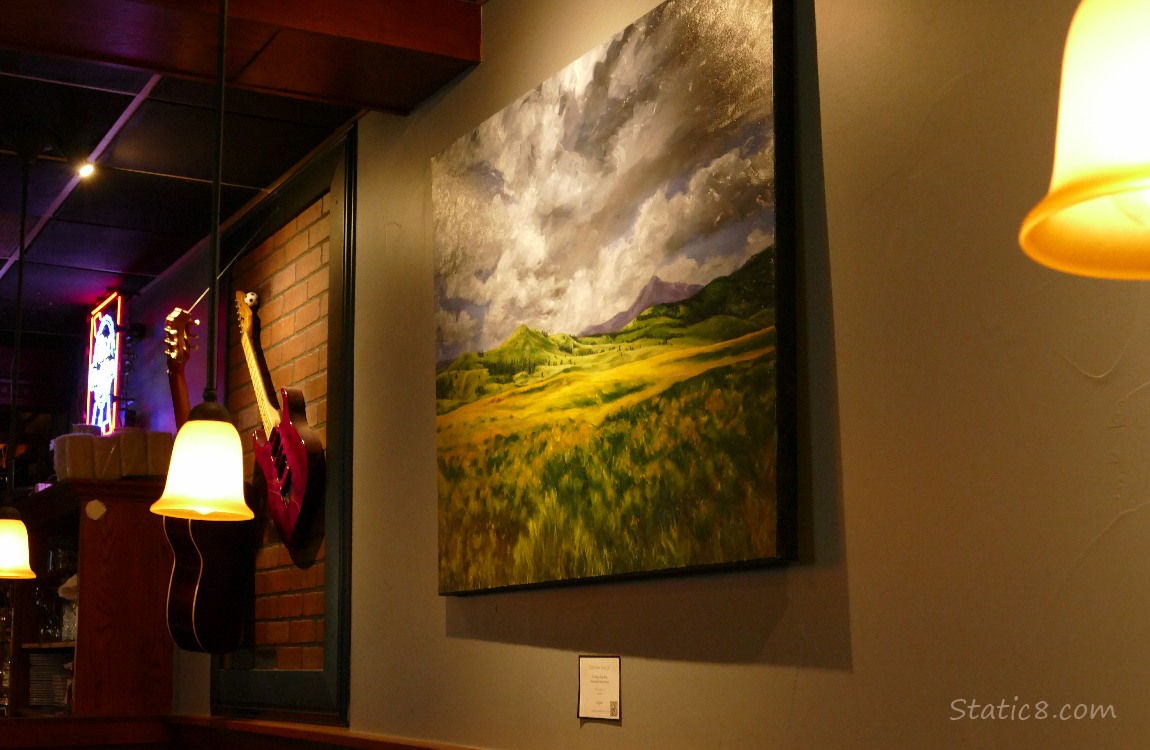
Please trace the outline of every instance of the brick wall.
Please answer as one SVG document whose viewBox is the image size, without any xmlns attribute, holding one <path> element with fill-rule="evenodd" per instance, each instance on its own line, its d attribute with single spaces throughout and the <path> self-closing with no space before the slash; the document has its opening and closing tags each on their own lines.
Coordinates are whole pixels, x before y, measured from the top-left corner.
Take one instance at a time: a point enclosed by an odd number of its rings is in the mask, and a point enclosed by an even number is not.
<svg viewBox="0 0 1150 750">
<path fill-rule="evenodd" d="M 325 195 L 233 265 L 228 303 L 234 305 L 235 289 L 259 293 L 260 342 L 252 342 L 262 348 L 274 388 L 298 388 L 305 397 L 308 422 L 326 448 L 327 398 L 327 361 L 330 240 L 329 197 Z M 257 557 L 255 587 L 254 666 L 259 669 L 323 669 L 324 605 L 324 550 L 321 545 L 315 563 L 306 567 L 296 566 L 269 521 L 263 532 L 263 543 Z M 228 336 L 227 405 L 245 442 L 245 470 L 250 478 L 254 465 L 251 434 L 262 426 L 234 314 Z"/>
</svg>

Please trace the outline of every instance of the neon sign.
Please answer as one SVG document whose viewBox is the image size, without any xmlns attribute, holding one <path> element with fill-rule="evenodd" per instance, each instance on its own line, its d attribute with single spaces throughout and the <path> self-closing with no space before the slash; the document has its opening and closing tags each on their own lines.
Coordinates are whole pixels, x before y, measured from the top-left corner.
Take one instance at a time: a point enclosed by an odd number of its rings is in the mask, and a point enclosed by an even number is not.
<svg viewBox="0 0 1150 750">
<path fill-rule="evenodd" d="M 122 298 L 118 292 L 113 292 L 89 314 L 87 423 L 99 427 L 103 435 L 112 432 L 116 425 L 120 366 Z"/>
</svg>

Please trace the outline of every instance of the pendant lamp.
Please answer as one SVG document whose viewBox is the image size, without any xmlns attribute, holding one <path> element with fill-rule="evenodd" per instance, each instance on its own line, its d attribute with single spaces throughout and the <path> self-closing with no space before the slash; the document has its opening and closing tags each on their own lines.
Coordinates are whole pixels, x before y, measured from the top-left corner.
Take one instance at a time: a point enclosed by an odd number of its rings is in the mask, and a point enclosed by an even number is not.
<svg viewBox="0 0 1150 750">
<path fill-rule="evenodd" d="M 16 316 L 10 375 L 10 415 L 7 454 L 7 484 L 4 503 L 0 507 L 0 578 L 15 579 L 36 578 L 29 564 L 29 540 L 26 527 L 12 501 L 15 496 L 16 472 L 15 468 L 18 438 L 17 423 L 17 396 L 19 377 L 23 311 L 23 281 L 31 155 L 26 153 L 22 155 L 22 178 L 17 265 Z"/>
<path fill-rule="evenodd" d="M 227 0 L 221 0 L 217 54 L 217 97 L 214 170 L 212 185 L 211 245 L 212 269 L 209 285 L 209 330 L 206 346 L 207 373 L 203 403 L 192 409 L 176 436 L 164 492 L 149 510 L 159 515 L 201 520 L 240 521 L 255 518 L 244 499 L 242 445 L 237 431 L 226 408 L 216 400 L 216 347 L 218 339 L 218 307 L 221 258 L 220 237 L 220 203 L 222 168 Z"/>
<path fill-rule="evenodd" d="M 1054 269 L 1084 276 L 1119 279 L 1150 279 L 1150 97 L 1146 89 L 1150 76 L 1150 3 L 1145 0 L 1083 0 L 1072 19 L 1064 54 L 1053 172 L 1048 195 L 1026 216 L 1020 231 L 1020 246 L 1033 259 Z"/>
<path fill-rule="evenodd" d="M 37 577 L 30 567 L 29 552 L 29 539 L 27 530 L 14 506 L 0 506 L 0 579 L 29 579 Z"/>
</svg>

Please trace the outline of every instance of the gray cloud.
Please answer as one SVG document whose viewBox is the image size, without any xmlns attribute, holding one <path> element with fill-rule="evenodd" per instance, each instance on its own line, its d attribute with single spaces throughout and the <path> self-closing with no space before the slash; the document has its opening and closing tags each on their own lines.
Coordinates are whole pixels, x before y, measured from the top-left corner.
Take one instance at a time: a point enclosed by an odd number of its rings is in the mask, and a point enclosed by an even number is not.
<svg viewBox="0 0 1150 750">
<path fill-rule="evenodd" d="M 703 283 L 730 271 L 774 237 L 774 159 L 771 63 L 771 4 L 760 0 L 671 0 L 539 86 L 438 155 L 432 163 L 440 358 L 496 346 L 521 323 L 549 332 L 580 330 L 627 307 L 652 274 L 671 281 Z"/>
</svg>

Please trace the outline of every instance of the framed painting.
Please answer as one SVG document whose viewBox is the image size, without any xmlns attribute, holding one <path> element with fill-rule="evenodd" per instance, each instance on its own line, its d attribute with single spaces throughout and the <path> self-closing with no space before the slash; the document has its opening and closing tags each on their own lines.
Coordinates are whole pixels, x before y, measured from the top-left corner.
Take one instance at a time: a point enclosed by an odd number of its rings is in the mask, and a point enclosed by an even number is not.
<svg viewBox="0 0 1150 750">
<path fill-rule="evenodd" d="M 437 338 L 436 382 L 440 593 L 447 594 L 760 564 L 793 558 L 795 547 L 795 333 L 789 12 L 774 0 L 668 0 L 456 141 L 432 160 Z"/>
</svg>

